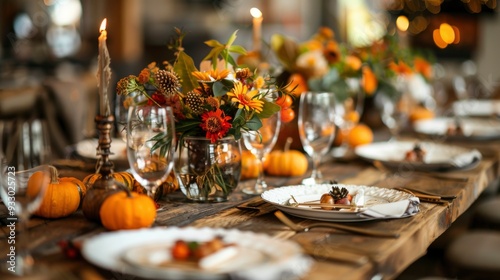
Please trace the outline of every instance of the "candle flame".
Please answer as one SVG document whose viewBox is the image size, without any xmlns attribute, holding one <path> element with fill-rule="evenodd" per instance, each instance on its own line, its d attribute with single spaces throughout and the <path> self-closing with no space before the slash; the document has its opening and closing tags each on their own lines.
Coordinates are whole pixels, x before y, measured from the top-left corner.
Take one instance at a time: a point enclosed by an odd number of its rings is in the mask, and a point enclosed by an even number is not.
<svg viewBox="0 0 500 280">
<path fill-rule="evenodd" d="M 101 32 L 106 30 L 107 19 L 106 18 L 102 21 L 99 31 Z"/>
<path fill-rule="evenodd" d="M 262 17 L 262 12 L 257 8 L 254 7 L 250 9 L 250 14 L 251 12 L 252 17 L 257 18 L 258 18 Z"/>
</svg>

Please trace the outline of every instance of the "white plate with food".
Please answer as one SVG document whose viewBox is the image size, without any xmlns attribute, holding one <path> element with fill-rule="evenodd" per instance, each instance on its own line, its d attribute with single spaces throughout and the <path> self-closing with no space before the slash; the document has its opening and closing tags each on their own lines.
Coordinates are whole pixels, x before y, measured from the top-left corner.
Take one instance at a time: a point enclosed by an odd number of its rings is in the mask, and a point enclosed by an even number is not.
<svg viewBox="0 0 500 280">
<path fill-rule="evenodd" d="M 98 158 L 96 150 L 98 146 L 98 139 L 86 139 L 81 141 L 76 144 L 76 152 L 79 156 L 90 159 L 96 159 Z M 126 142 L 119 138 L 113 138 L 112 140 L 110 149 L 111 153 L 109 158 L 112 160 L 127 160 L 126 147 Z"/>
<path fill-rule="evenodd" d="M 500 113 L 500 100 L 475 99 L 468 99 L 466 100 L 461 100 L 454 102 L 452 106 L 454 115 L 458 116 L 481 117 L 497 117 Z"/>
<path fill-rule="evenodd" d="M 466 169 L 476 166 L 482 158 L 481 153 L 476 149 L 467 148 L 454 145 L 443 144 L 426 141 L 391 141 L 387 142 L 377 142 L 359 146 L 354 149 L 357 156 L 369 161 L 378 161 L 382 163 L 387 167 L 404 171 L 448 171 Z"/>
<path fill-rule="evenodd" d="M 304 218 L 326 221 L 341 222 L 354 222 L 367 221 L 376 219 L 409 217 L 419 212 L 419 200 L 411 194 L 393 189 L 371 186 L 336 184 L 318 184 L 316 185 L 302 185 L 288 186 L 272 189 L 264 192 L 261 196 L 263 200 L 274 205 L 279 209 L 292 215 Z M 349 203 L 334 201 L 334 209 L 323 203 L 321 197 L 330 193 L 334 187 L 340 189 L 344 188 L 347 190 Z M 366 214 L 368 210 L 378 211 L 376 216 Z M 382 210 L 388 215 L 383 215 Z M 346 207 L 341 206 L 343 203 Z M 390 208 L 394 206 L 394 210 Z"/>
<path fill-rule="evenodd" d="M 88 261 L 100 267 L 116 272 L 145 278 L 192 279 L 278 279 L 286 275 L 299 278 L 308 271 L 312 263 L 311 259 L 303 254 L 299 245 L 291 241 L 274 239 L 267 235 L 235 230 L 208 228 L 186 228 L 171 227 L 121 231 L 103 233 L 88 239 L 83 243 L 82 254 Z M 184 259 L 180 259 L 175 250 L 178 242 L 184 242 L 192 248 L 207 246 L 212 249 L 204 250 L 203 257 Z M 212 246 L 215 240 L 219 246 Z M 200 256 L 197 252 L 194 256 Z"/>
<path fill-rule="evenodd" d="M 444 139 L 461 141 L 474 140 L 491 140 L 500 139 L 500 120 L 492 118 L 471 118 L 467 117 L 449 118 L 443 117 L 441 118 L 437 118 L 418 121 L 414 123 L 413 127 L 416 132 L 436 139 Z"/>
</svg>

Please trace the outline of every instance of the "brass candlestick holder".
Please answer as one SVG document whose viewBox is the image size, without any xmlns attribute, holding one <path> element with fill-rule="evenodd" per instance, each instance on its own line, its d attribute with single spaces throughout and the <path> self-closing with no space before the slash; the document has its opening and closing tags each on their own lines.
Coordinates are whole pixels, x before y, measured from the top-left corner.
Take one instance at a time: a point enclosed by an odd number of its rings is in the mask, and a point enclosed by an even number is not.
<svg viewBox="0 0 500 280">
<path fill-rule="evenodd" d="M 97 115 L 95 119 L 99 135 L 97 151 L 98 159 L 96 166 L 96 173 L 91 176 L 97 176 L 98 178 L 88 189 L 82 204 L 82 210 L 85 217 L 94 221 L 100 222 L 99 210 L 102 204 L 107 197 L 115 192 L 119 191 L 122 187 L 116 182 L 112 176 L 114 164 L 112 162 L 108 157 L 112 154 L 110 150 L 112 140 L 111 139 L 111 131 L 114 121 L 114 116 L 112 115 L 107 116 Z"/>
</svg>

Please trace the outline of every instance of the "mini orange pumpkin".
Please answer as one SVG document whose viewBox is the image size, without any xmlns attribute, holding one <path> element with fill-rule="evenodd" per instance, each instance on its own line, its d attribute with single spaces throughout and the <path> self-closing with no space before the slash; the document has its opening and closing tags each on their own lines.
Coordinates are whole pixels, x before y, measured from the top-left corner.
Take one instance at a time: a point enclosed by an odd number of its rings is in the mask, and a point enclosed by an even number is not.
<svg viewBox="0 0 500 280">
<path fill-rule="evenodd" d="M 155 194 L 154 200 L 157 201 L 164 195 L 171 193 L 179 189 L 179 184 L 174 172 L 175 171 L 172 171 L 167 178 L 158 188 Z M 147 192 L 145 188 L 136 180 L 134 180 L 134 185 L 132 191 L 138 193 L 143 194 L 147 194 Z"/>
<path fill-rule="evenodd" d="M 289 147 L 291 143 L 290 138 L 286 144 L 283 151 L 278 151 L 280 150 L 273 151 L 267 156 L 266 161 L 264 168 L 267 174 L 275 176 L 302 176 L 307 172 L 308 168 L 308 160 L 306 156 L 301 152 L 296 150 L 290 150 Z"/>
<path fill-rule="evenodd" d="M 259 173 L 259 160 L 255 157 L 256 156 L 246 149 L 242 153 L 242 161 L 241 180 L 256 178 L 258 178 L 257 177 Z"/>
<path fill-rule="evenodd" d="M 115 181 L 122 184 L 130 190 L 132 190 L 134 185 L 134 181 L 135 181 L 132 174 L 128 172 L 114 172 L 109 175 L 115 180 Z M 98 173 L 92 173 L 94 174 L 90 174 L 83 179 L 83 182 L 87 185 L 94 185 L 94 183 L 102 177 L 102 174 Z"/>
<path fill-rule="evenodd" d="M 77 178 L 69 177 L 58 178 L 57 168 L 51 166 L 50 182 L 48 186 L 40 207 L 33 214 L 45 218 L 58 218 L 65 217 L 75 212 L 78 208 L 83 200 L 86 190 L 85 184 Z M 34 178 L 36 181 L 42 178 Z"/>
<path fill-rule="evenodd" d="M 101 222 L 104 227 L 109 230 L 136 229 L 146 227 L 150 227 L 154 222 L 156 218 L 156 210 L 155 201 L 146 195 L 127 191 L 119 191 L 107 197 L 104 201 L 99 212 Z"/>
</svg>

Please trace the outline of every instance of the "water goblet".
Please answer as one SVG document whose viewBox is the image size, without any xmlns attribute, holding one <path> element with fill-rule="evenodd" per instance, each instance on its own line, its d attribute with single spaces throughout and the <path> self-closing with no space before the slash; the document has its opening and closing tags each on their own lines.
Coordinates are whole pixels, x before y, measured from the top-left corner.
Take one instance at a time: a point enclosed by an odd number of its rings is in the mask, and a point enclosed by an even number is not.
<svg viewBox="0 0 500 280">
<path fill-rule="evenodd" d="M 361 89 L 359 79 L 351 78 L 346 81 L 348 85 L 348 89 L 347 96 L 341 97 L 335 94 L 335 122 L 340 131 L 337 132 L 341 134 L 341 142 L 339 147 L 332 149 L 332 156 L 336 158 L 347 158 L 352 155 L 352 150 L 349 146 L 348 139 L 350 132 L 358 123 L 363 112 L 364 106 L 364 93 Z"/>
<path fill-rule="evenodd" d="M 386 125 L 390 132 L 391 136 L 390 141 L 395 141 L 399 136 L 402 129 L 408 125 L 409 119 L 409 102 L 408 97 L 406 93 L 397 93 L 396 95 L 390 96 L 383 94 L 378 95 L 376 101 L 380 109 L 382 122 Z"/>
<path fill-rule="evenodd" d="M 312 172 L 310 177 L 303 179 L 302 184 L 316 184 L 322 182 L 322 175 L 319 169 L 321 159 L 329 150 L 334 138 L 336 126 L 335 125 L 335 103 L 333 93 L 323 92 L 306 92 L 301 94 L 299 107 L 298 122 L 299 135 L 305 151 L 312 159 Z"/>
<path fill-rule="evenodd" d="M 42 202 L 51 178 L 50 165 L 43 165 L 24 170 L 20 170 L 13 166 L 6 163 L 2 159 L 1 168 L 1 172 L 0 195 L 7 209 L 7 227 L 10 231 L 8 240 L 5 240 L 9 247 L 6 264 L 7 271 L 16 275 L 21 276 L 35 275 L 36 271 L 33 258 L 28 247 L 29 243 L 25 235 L 27 224 L 31 216 L 40 206 Z"/>
<path fill-rule="evenodd" d="M 128 111 L 127 126 L 127 156 L 131 171 L 135 179 L 146 189 L 148 196 L 155 199 L 155 193 L 158 188 L 168 176 L 172 169 L 174 164 L 175 138 L 174 119 L 171 107 L 143 106 L 131 106 Z"/>
<path fill-rule="evenodd" d="M 243 139 L 245 146 L 259 161 L 259 171 L 256 182 L 254 186 L 248 186 L 242 189 L 243 192 L 249 194 L 260 194 L 269 188 L 264 178 L 263 163 L 267 154 L 270 152 L 276 143 L 281 125 L 280 113 L 278 112 L 270 117 L 262 120 L 262 127 L 257 131 L 251 131 L 243 133 Z"/>
</svg>

